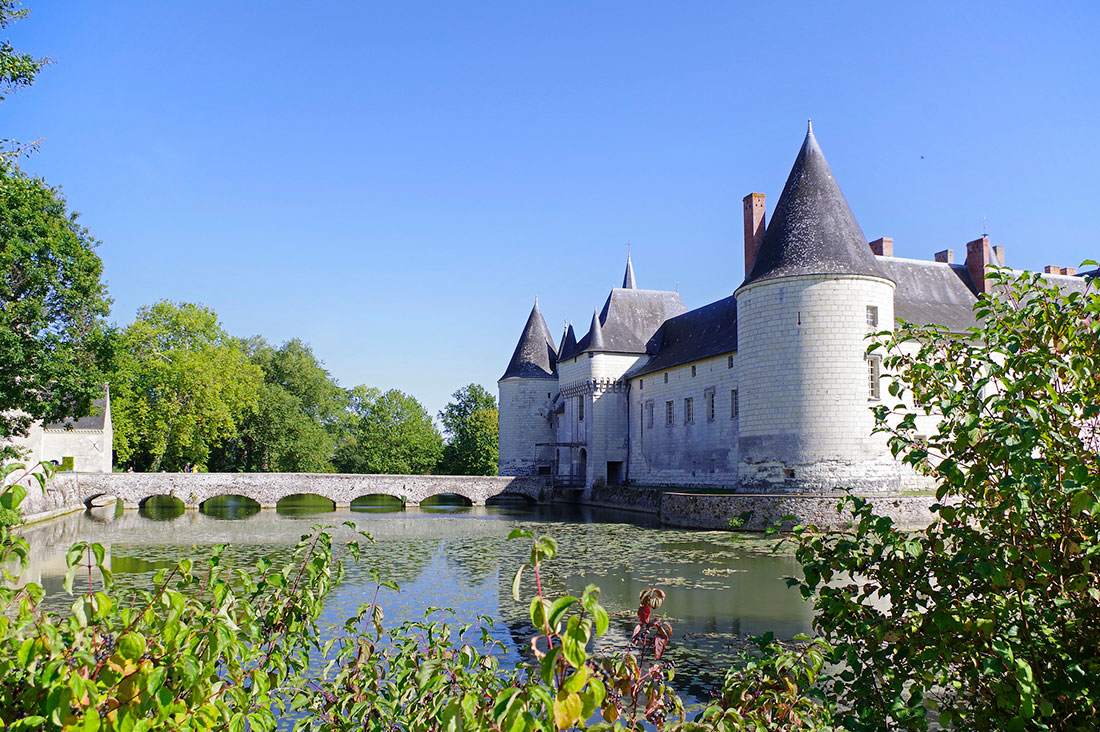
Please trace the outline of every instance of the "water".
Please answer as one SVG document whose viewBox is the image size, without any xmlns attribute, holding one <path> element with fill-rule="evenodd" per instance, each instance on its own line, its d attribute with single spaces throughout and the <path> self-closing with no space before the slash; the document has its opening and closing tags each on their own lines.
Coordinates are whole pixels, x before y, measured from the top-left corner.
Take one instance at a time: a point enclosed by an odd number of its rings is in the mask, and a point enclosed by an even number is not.
<svg viewBox="0 0 1100 732">
<path fill-rule="evenodd" d="M 66 549 L 74 540 L 99 541 L 107 546 L 113 571 L 122 586 L 149 585 L 155 571 L 183 557 L 204 558 L 214 544 L 227 543 L 226 561 L 250 565 L 261 557 L 287 562 L 293 545 L 317 523 L 338 526 L 348 519 L 373 536 L 376 543 L 365 547 L 363 564 L 352 568 L 327 601 L 321 624 L 340 623 L 375 591 L 366 569 L 372 566 L 401 586 L 401 594 L 383 594 L 380 600 L 389 623 L 421 618 L 427 606 L 455 608 L 455 624 L 474 620 L 479 613 L 496 618 L 495 636 L 509 648 L 509 661 L 520 659 L 532 634 L 526 609 L 533 589 L 526 586 L 524 603 L 511 600 L 511 578 L 530 548 L 525 542 L 505 540 L 510 531 L 518 526 L 555 537 L 561 554 L 543 570 L 543 583 L 548 595 L 577 594 L 590 582 L 602 587 L 602 601 L 612 617 L 611 629 L 601 642 L 603 650 L 628 644 L 640 590 L 656 585 L 668 594 L 661 611 L 671 622 L 675 633 L 667 656 L 677 664 L 677 690 L 689 700 L 707 699 L 748 636 L 773 631 L 782 639 L 810 629 L 811 609 L 783 580 L 800 569 L 790 555 L 772 552 L 773 541 L 750 535 L 660 528 L 651 517 L 631 512 L 568 506 L 467 507 L 447 504 L 407 508 L 383 503 L 333 511 L 329 502 L 307 498 L 283 503 L 278 510 L 262 509 L 239 498 L 229 498 L 203 512 L 168 503 L 150 505 L 140 511 L 109 507 L 73 514 L 25 529 L 22 534 L 31 544 L 31 565 L 26 578 L 42 583 L 56 608 L 70 603 L 62 589 Z"/>
</svg>

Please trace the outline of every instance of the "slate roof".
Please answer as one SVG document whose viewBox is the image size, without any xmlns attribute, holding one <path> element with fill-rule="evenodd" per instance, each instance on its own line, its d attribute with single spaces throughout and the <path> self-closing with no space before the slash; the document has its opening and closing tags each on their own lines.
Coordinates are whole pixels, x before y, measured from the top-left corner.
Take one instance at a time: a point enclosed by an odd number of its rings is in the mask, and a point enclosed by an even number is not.
<svg viewBox="0 0 1100 732">
<path fill-rule="evenodd" d="M 919 325 L 933 324 L 944 326 L 954 333 L 962 333 L 977 324 L 973 310 L 973 306 L 977 299 L 974 292 L 974 285 L 965 265 L 887 257 L 876 257 L 879 266 L 888 278 L 895 280 L 894 317 Z"/>
<path fill-rule="evenodd" d="M 752 269 L 743 284 L 781 277 L 816 274 L 851 274 L 884 276 L 868 246 L 867 241 L 836 181 L 810 127 L 766 230 Z"/>
<path fill-rule="evenodd" d="M 635 353 L 640 354 L 646 353 L 649 340 L 661 325 L 668 319 L 684 313 L 686 309 L 678 293 L 663 291 L 613 288 L 598 317 L 594 315 L 593 326 L 579 344 L 576 354 L 587 352 Z"/>
<path fill-rule="evenodd" d="M 536 300 L 522 334 L 507 368 L 500 380 L 511 378 L 556 378 L 557 350 Z"/>
<path fill-rule="evenodd" d="M 560 350 L 558 356 L 558 361 L 564 361 L 572 357 L 577 351 L 578 345 L 572 323 L 568 323 L 561 344 Z"/>
<path fill-rule="evenodd" d="M 93 402 L 92 415 L 75 418 L 71 418 L 56 422 L 49 423 L 44 425 L 46 429 L 69 430 L 104 430 L 107 404 L 107 399 L 104 397 Z"/>
<path fill-rule="evenodd" d="M 650 341 L 649 348 L 652 358 L 630 376 L 639 376 L 726 353 L 737 351 L 737 311 L 735 297 L 731 296 L 672 318 L 662 325 Z"/>
</svg>

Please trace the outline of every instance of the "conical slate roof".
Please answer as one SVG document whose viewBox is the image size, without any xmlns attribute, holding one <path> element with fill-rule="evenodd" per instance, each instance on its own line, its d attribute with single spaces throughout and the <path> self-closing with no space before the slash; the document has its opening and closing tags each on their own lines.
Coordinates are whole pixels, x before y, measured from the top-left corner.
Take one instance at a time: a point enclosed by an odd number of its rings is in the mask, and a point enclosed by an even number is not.
<svg viewBox="0 0 1100 732">
<path fill-rule="evenodd" d="M 804 143 L 793 166 L 757 254 L 754 266 L 743 284 L 780 277 L 816 274 L 853 274 L 886 277 L 872 253 L 860 227 L 847 203 L 809 126 Z"/>
<path fill-rule="evenodd" d="M 556 378 L 557 353 L 547 326 L 538 306 L 537 298 L 509 364 L 501 380 L 509 378 Z"/>
<path fill-rule="evenodd" d="M 577 353 L 581 353 L 590 351 L 595 352 L 599 352 L 607 350 L 606 344 L 603 334 L 598 312 L 594 310 L 592 321 L 589 331 L 577 346 Z"/>
<path fill-rule="evenodd" d="M 561 344 L 560 350 L 558 356 L 558 362 L 563 361 L 572 357 L 577 352 L 577 341 L 573 327 L 570 322 L 566 327 Z"/>
<path fill-rule="evenodd" d="M 636 289 L 636 284 L 634 272 L 629 252 L 628 252 L 626 268 L 622 289 Z"/>
</svg>

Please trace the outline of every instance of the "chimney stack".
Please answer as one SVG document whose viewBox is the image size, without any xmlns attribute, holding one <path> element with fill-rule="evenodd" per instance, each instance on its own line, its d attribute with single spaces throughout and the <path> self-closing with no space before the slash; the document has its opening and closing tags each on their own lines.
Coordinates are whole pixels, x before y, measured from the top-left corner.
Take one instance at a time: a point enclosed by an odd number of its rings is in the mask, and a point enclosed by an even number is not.
<svg viewBox="0 0 1100 732">
<path fill-rule="evenodd" d="M 888 237 L 884 237 L 871 242 L 869 245 L 874 254 L 878 256 L 893 257 L 893 239 Z"/>
<path fill-rule="evenodd" d="M 1054 274 L 1070 276 L 1076 275 L 1076 268 L 1071 267 L 1065 268 L 1053 265 L 1048 265 L 1044 267 L 1043 273 L 1048 274 Z"/>
<path fill-rule="evenodd" d="M 766 215 L 765 196 L 761 193 L 752 193 L 743 198 L 744 224 L 744 249 L 745 275 L 748 276 L 752 269 L 766 230 Z"/>
<path fill-rule="evenodd" d="M 969 242 L 966 246 L 966 259 L 965 263 L 978 295 L 989 294 L 991 284 L 987 282 L 985 274 L 987 268 L 991 263 L 991 250 L 988 237 L 984 236 L 976 240 Z"/>
<path fill-rule="evenodd" d="M 946 249 L 934 254 L 934 261 L 938 262 L 951 264 L 954 263 L 953 249 Z"/>
<path fill-rule="evenodd" d="M 1063 268 L 1060 273 L 1064 275 L 1072 276 L 1076 275 L 1076 267 L 1070 267 L 1068 268 Z"/>
<path fill-rule="evenodd" d="M 995 255 L 995 260 L 991 263 L 997 266 L 1006 266 L 1005 259 L 1005 246 L 993 246 L 992 248 Z"/>
</svg>

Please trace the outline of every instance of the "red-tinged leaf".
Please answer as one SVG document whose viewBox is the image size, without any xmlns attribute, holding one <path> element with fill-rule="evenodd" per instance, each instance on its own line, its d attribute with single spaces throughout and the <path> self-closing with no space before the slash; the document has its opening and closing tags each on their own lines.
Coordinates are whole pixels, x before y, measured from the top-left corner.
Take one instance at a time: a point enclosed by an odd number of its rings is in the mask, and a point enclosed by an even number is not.
<svg viewBox="0 0 1100 732">
<path fill-rule="evenodd" d="M 658 634 L 654 639 L 654 651 L 655 659 L 660 659 L 662 656 L 668 643 L 668 639 L 662 634 Z"/>
<path fill-rule="evenodd" d="M 644 624 L 648 622 L 651 613 L 651 609 L 648 604 L 640 606 L 637 612 L 637 616 L 640 622 Z"/>
</svg>

